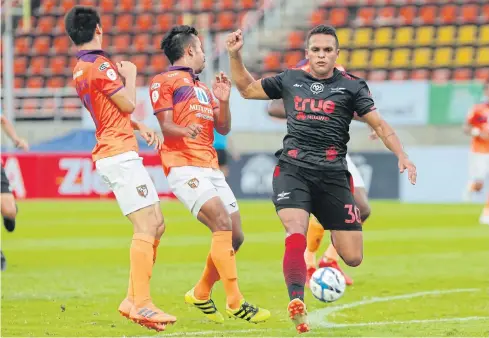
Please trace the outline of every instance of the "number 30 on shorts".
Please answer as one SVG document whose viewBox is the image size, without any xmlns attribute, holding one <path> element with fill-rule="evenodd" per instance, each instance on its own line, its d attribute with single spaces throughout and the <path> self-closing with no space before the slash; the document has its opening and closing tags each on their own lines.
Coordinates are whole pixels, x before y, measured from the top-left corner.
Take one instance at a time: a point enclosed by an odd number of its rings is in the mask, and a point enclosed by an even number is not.
<svg viewBox="0 0 489 338">
<path fill-rule="evenodd" d="M 345 219 L 345 223 L 350 224 L 357 222 L 357 223 L 361 223 L 360 211 L 358 207 L 354 206 L 351 204 L 347 204 L 343 207 L 348 210 L 348 212 L 349 218 Z"/>
</svg>

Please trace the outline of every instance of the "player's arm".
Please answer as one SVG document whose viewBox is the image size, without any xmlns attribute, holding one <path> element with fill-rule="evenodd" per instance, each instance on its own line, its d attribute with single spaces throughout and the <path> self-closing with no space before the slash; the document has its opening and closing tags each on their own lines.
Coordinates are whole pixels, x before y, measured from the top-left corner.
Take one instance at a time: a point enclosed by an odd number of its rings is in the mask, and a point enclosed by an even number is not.
<svg viewBox="0 0 489 338">
<path fill-rule="evenodd" d="M 231 117 L 230 106 L 229 102 L 231 90 L 231 82 L 222 71 L 215 79 L 212 86 L 214 97 L 213 101 L 214 121 L 215 119 L 214 127 L 218 133 L 222 135 L 226 135 L 230 132 L 231 128 Z M 216 99 L 220 102 L 218 104 L 215 99 Z"/>
<path fill-rule="evenodd" d="M 229 34 L 226 43 L 230 61 L 231 77 L 242 97 L 246 99 L 256 99 L 267 100 L 273 98 L 268 96 L 263 87 L 261 80 L 255 80 L 248 71 L 244 65 L 242 58 L 241 51 L 240 51 L 243 46 L 244 42 L 241 30 L 236 30 L 238 31 Z"/>
<path fill-rule="evenodd" d="M 159 136 L 158 136 L 154 130 L 146 126 L 144 123 L 131 120 L 131 125 L 133 129 L 139 131 L 142 138 L 146 141 L 149 146 L 154 146 L 155 149 L 161 149 L 163 143 Z"/>
<path fill-rule="evenodd" d="M 282 99 L 278 99 L 276 100 L 272 100 L 268 106 L 268 112 L 269 116 L 277 118 L 284 119 L 286 118 L 286 113 L 283 101 Z"/>
<path fill-rule="evenodd" d="M 27 151 L 29 147 L 27 141 L 23 139 L 18 136 L 14 127 L 10 121 L 4 116 L 0 115 L 2 129 L 8 136 L 12 141 L 17 148 L 20 148 Z"/>
<path fill-rule="evenodd" d="M 106 62 L 99 64 L 95 64 L 92 70 L 92 77 L 98 90 L 110 98 L 122 113 L 130 114 L 135 110 L 136 104 L 136 81 L 137 69 L 135 65 L 127 61 L 123 61 L 117 64 L 117 70 L 113 69 L 113 66 L 99 67 L 110 63 Z M 125 86 L 122 80 L 121 75 L 125 81 Z"/>
</svg>

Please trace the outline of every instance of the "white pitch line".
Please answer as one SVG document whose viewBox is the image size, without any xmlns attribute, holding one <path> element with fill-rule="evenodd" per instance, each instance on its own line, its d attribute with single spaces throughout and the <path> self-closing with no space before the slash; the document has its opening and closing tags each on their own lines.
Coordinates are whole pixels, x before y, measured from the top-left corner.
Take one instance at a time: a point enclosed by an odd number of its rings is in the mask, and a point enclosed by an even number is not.
<svg viewBox="0 0 489 338">
<path fill-rule="evenodd" d="M 397 300 L 408 299 L 432 295 L 439 295 L 455 293 L 472 292 L 480 291 L 480 289 L 473 288 L 467 289 L 437 290 L 420 292 L 395 296 L 377 297 L 351 303 L 319 309 L 311 312 L 309 316 L 309 320 L 314 326 L 327 328 L 332 327 L 364 326 L 373 325 L 388 325 L 386 324 L 361 323 L 343 324 L 337 324 L 329 322 L 326 317 L 333 313 L 342 310 L 375 303 L 386 302 Z M 390 322 L 377 322 L 380 323 L 395 323 L 395 320 Z M 478 319 L 476 320 L 484 319 L 484 317 L 477 317 Z M 465 317 L 468 318 L 476 318 L 476 317 Z M 437 321 L 431 319 L 428 321 Z M 405 323 L 404 321 L 399 323 Z"/>
<path fill-rule="evenodd" d="M 489 317 L 472 316 L 474 317 L 466 317 L 444 318 L 436 319 L 414 320 L 398 321 L 374 322 L 360 323 L 342 324 L 338 324 L 330 323 L 329 328 L 339 328 L 354 327 L 377 326 L 393 325 L 402 324 L 421 324 L 428 323 L 451 322 L 460 322 L 471 321 L 484 320 L 489 319 Z"/>
<path fill-rule="evenodd" d="M 214 330 L 205 331 L 183 332 L 178 332 L 166 334 L 162 334 L 162 336 L 167 337 L 188 336 L 193 336 L 210 335 L 214 334 L 218 335 L 222 335 L 240 333 L 264 332 L 268 329 L 252 329 L 232 330 L 228 330 L 224 329 L 220 331 Z"/>
</svg>

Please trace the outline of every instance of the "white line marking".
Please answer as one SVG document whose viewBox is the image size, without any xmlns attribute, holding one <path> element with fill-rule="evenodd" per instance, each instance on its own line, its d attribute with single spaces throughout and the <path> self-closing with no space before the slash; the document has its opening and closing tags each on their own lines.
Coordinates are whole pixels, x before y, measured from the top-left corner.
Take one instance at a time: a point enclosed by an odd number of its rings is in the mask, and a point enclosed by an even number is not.
<svg viewBox="0 0 489 338">
<path fill-rule="evenodd" d="M 466 317 L 444 318 L 436 319 L 414 320 L 399 321 L 377 322 L 360 323 L 344 324 L 338 324 L 330 323 L 330 327 L 329 325 L 328 328 L 338 328 L 355 327 L 376 326 L 404 324 L 430 323 L 449 322 L 458 322 L 473 321 L 489 319 L 489 317 L 483 317 L 476 316 L 472 317 Z"/>
<path fill-rule="evenodd" d="M 243 333 L 261 332 L 265 332 L 267 330 L 265 329 L 253 329 L 231 330 L 226 330 L 223 328 L 224 329 L 220 331 L 214 330 L 205 331 L 183 332 L 179 332 L 167 334 L 163 334 L 161 335 L 166 337 L 179 336 L 194 336 L 218 334 L 220 335 L 224 334 Z"/>
<path fill-rule="evenodd" d="M 459 318 L 437 319 L 402 321 L 379 322 L 363 323 L 339 324 L 328 322 L 327 317 L 331 314 L 342 310 L 370 304 L 393 301 L 394 300 L 408 299 L 431 295 L 439 295 L 455 293 L 472 292 L 480 291 L 480 289 L 473 288 L 469 289 L 436 290 L 394 296 L 376 297 L 351 303 L 319 309 L 311 312 L 309 316 L 309 320 L 314 326 L 326 328 L 337 327 L 362 326 L 414 323 L 421 322 L 454 321 L 477 320 L 485 319 L 488 317 L 471 317 Z"/>
</svg>

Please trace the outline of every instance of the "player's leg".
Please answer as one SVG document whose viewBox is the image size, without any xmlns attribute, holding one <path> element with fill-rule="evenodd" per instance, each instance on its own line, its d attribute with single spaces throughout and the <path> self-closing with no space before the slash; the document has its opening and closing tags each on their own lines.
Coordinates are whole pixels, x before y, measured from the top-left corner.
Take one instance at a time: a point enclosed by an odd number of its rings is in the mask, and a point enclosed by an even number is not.
<svg viewBox="0 0 489 338">
<path fill-rule="evenodd" d="M 306 265 L 304 257 L 304 253 L 307 245 L 306 235 L 308 227 L 311 204 L 311 197 L 308 182 L 304 180 L 301 173 L 302 169 L 295 166 L 280 162 L 275 169 L 273 177 L 273 199 L 277 212 L 286 232 L 285 247 L 285 251 L 283 261 L 283 270 L 285 282 L 287 287 L 290 301 L 288 308 L 289 316 L 293 322 L 298 332 L 301 333 L 309 331 L 306 306 L 304 302 L 304 291 L 306 279 Z"/>
<path fill-rule="evenodd" d="M 467 186 L 463 197 L 465 201 L 469 202 L 471 199 L 473 194 L 480 192 L 483 188 L 484 184 L 486 163 L 485 162 L 484 154 L 476 153 L 471 151 L 469 155 L 469 178 Z"/>
<path fill-rule="evenodd" d="M 218 158 L 218 162 L 220 170 L 226 178 L 229 174 L 228 158 L 228 154 L 226 150 L 224 149 L 219 149 L 217 150 L 216 150 Z"/>
<path fill-rule="evenodd" d="M 166 324 L 175 322 L 176 318 L 163 312 L 152 303 L 150 293 L 150 282 L 155 254 L 154 248 L 157 238 L 157 233 L 164 232 L 164 223 L 159 204 L 159 199 L 151 178 L 142 164 L 142 160 L 134 151 L 97 161 L 96 166 L 99 173 L 113 191 L 123 214 L 127 216 L 133 225 L 134 231 L 130 249 L 130 283 L 127 297 L 119 306 L 120 313 L 136 322 L 153 329 L 163 330 Z"/>
<path fill-rule="evenodd" d="M 11 191 L 9 182 L 3 167 L 1 167 L 1 213 L 3 218 L 3 222 L 6 229 L 10 232 L 14 231 L 15 227 L 15 220 L 17 213 L 18 209 L 15 200 L 15 198 Z"/>
<path fill-rule="evenodd" d="M 254 306 L 245 302 L 238 285 L 235 252 L 233 245 L 233 225 L 229 213 L 213 183 L 212 177 L 214 170 L 209 168 L 181 167 L 172 169 L 168 177 L 169 184 L 174 193 L 200 221 L 212 231 L 212 239 L 210 252 L 207 258 L 206 269 L 215 270 L 223 283 L 226 294 L 228 314 L 234 314 L 239 312 L 239 318 L 252 322 L 263 321 L 269 317 L 269 312 Z M 214 313 L 215 307 L 211 299 L 206 300 L 209 310 Z M 221 319 L 207 316 L 210 320 L 221 321 Z"/>
</svg>

